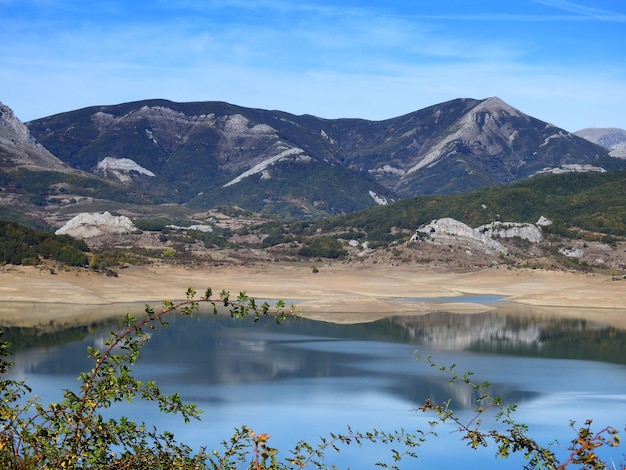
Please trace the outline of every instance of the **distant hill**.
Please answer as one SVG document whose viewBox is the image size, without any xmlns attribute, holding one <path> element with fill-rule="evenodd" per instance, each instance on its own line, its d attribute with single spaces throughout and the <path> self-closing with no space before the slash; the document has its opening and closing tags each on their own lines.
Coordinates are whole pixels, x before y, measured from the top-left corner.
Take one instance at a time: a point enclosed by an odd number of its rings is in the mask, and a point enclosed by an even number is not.
<svg viewBox="0 0 626 470">
<path fill-rule="evenodd" d="M 481 99 L 459 99 L 439 104 L 402 116 L 381 121 L 357 119 L 324 119 L 308 115 L 297 116 L 285 112 L 246 108 L 222 102 L 177 103 L 165 100 L 151 100 L 108 106 L 97 106 L 55 115 L 26 123 L 33 137 L 67 166 L 95 176 L 108 185 L 111 200 L 130 200 L 144 204 L 167 202 L 187 205 L 191 208 L 203 210 L 219 205 L 237 206 L 261 214 L 303 218 L 316 218 L 347 213 L 400 199 L 419 195 L 460 193 L 495 184 L 509 184 L 544 171 L 602 171 L 603 162 L 613 163 L 606 149 L 523 113 L 496 98 Z"/>
<path fill-rule="evenodd" d="M 610 151 L 610 156 L 617 158 L 626 159 L 626 130 L 618 128 L 587 128 L 573 133 L 605 148 Z"/>
</svg>

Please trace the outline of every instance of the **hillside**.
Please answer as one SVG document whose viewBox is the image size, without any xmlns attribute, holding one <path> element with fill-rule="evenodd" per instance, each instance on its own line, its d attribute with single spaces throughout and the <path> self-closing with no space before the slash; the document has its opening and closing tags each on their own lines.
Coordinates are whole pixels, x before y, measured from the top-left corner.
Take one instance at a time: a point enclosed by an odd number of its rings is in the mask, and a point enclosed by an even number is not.
<svg viewBox="0 0 626 470">
<path fill-rule="evenodd" d="M 575 173 L 555 175 L 542 175 L 507 186 L 497 186 L 457 195 L 418 197 L 399 201 L 384 208 L 375 208 L 324 220 L 311 226 L 328 230 L 340 227 L 354 227 L 365 228 L 378 235 L 373 238 L 382 242 L 388 239 L 392 228 L 412 230 L 416 225 L 425 224 L 436 218 L 451 217 L 473 226 L 485 224 L 495 220 L 501 220 L 533 223 L 543 215 L 555 221 L 555 225 L 560 226 L 565 230 L 573 226 L 590 231 L 626 236 L 626 170 L 603 173 Z"/>
<path fill-rule="evenodd" d="M 53 116 L 24 125 L 8 110 L 2 115 L 5 158 L 0 168 L 1 218 L 57 230 L 68 223 L 82 224 L 78 233 L 89 234 L 88 247 L 100 251 L 98 263 L 118 265 L 125 257 L 191 262 L 195 260 L 235 263 L 323 258 L 375 262 L 446 260 L 453 265 L 474 266 L 560 258 L 559 265 L 622 268 L 626 261 L 614 253 L 626 233 L 624 159 L 609 157 L 607 149 L 526 115 L 496 98 L 483 100 L 458 99 L 385 121 L 350 119 L 326 120 L 312 116 L 245 108 L 219 102 L 180 103 L 158 100 L 94 107 Z M 104 226 L 92 227 L 85 221 L 102 219 L 103 213 L 115 221 L 124 215 L 135 229 L 118 234 Z"/>
<path fill-rule="evenodd" d="M 166 249 L 172 249 L 173 259 L 192 263 L 193 256 L 212 262 L 241 264 L 278 261 L 313 262 L 328 260 L 362 264 L 383 264 L 430 263 L 458 268 L 514 264 L 524 266 L 626 272 L 626 252 L 624 242 L 626 235 L 626 171 L 601 173 L 545 174 L 507 186 L 492 187 L 458 195 L 422 196 L 322 220 L 287 223 L 281 220 L 264 222 L 255 218 L 246 218 L 243 212 L 233 212 L 229 217 L 214 211 L 193 219 L 193 224 L 203 220 L 203 226 L 190 225 L 192 221 L 176 225 L 166 218 L 145 218 L 134 220 L 141 233 L 88 241 L 94 246 L 147 247 L 159 257 Z"/>
<path fill-rule="evenodd" d="M 388 263 L 425 262 L 460 267 L 480 266 L 504 263 L 547 267 L 585 269 L 597 268 L 622 270 L 626 268 L 626 257 L 623 242 L 626 236 L 626 171 L 602 173 L 579 173 L 542 175 L 506 186 L 492 187 L 457 195 L 423 196 L 399 201 L 384 207 L 377 207 L 311 223 L 299 222 L 288 225 L 271 222 L 259 228 L 265 248 L 297 246 L 292 252 L 302 253 L 324 256 L 340 248 L 342 255 L 361 262 L 384 262 Z"/>
</svg>

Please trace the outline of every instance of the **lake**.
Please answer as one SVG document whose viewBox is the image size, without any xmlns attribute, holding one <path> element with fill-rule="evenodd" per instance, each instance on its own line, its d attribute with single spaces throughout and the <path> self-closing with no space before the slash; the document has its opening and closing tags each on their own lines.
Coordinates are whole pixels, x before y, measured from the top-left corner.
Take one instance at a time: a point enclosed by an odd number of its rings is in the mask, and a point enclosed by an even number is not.
<svg viewBox="0 0 626 470">
<path fill-rule="evenodd" d="M 487 313 L 459 314 L 440 312 L 424 315 L 396 317 L 369 323 L 342 325 L 292 318 L 278 325 L 272 319 L 252 320 L 200 314 L 190 318 L 172 317 L 169 328 L 155 332 L 135 371 L 143 379 L 155 379 L 163 392 L 180 392 L 183 400 L 197 403 L 203 410 L 202 421 L 185 425 L 179 417 L 160 414 L 155 404 L 138 401 L 113 411 L 175 433 L 177 439 L 198 448 L 221 449 L 220 442 L 229 438 L 235 428 L 245 425 L 259 433 L 270 433 L 269 445 L 280 448 L 279 458 L 287 458 L 292 447 L 302 438 L 315 445 L 321 435 L 343 432 L 348 424 L 355 430 L 428 430 L 433 416 L 415 410 L 428 398 L 437 403 L 452 399 L 451 405 L 468 422 L 474 415 L 476 394 L 459 384 L 450 385 L 445 374 L 415 358 L 416 349 L 423 356 L 430 355 L 441 365 L 455 364 L 458 372 L 472 371 L 476 382 L 490 381 L 492 396 L 501 397 L 505 405 L 517 404 L 516 421 L 529 425 L 529 434 L 545 445 L 557 439 L 565 446 L 574 436 L 569 420 L 582 424 L 592 418 L 597 431 L 610 424 L 622 432 L 626 423 L 626 332 L 599 323 L 532 314 L 532 310 L 518 316 L 503 304 L 501 308 Z M 77 329 L 65 335 L 34 336 L 25 331 L 7 332 L 17 347 L 13 377 L 25 378 L 45 402 L 61 400 L 63 388 L 76 388 L 78 372 L 92 368 L 86 353 L 87 345 L 102 347 L 111 327 Z M 495 459 L 495 448 L 470 450 L 451 427 L 442 426 L 417 452 L 420 458 L 402 460 L 400 468 L 522 468 L 523 459 Z M 374 468 L 375 461 L 393 462 L 389 453 L 380 447 L 368 444 L 361 448 L 348 447 L 339 454 L 330 452 L 325 463 L 353 469 Z M 623 448 L 606 455 L 618 462 L 622 460 Z M 485 415 L 484 426 L 492 425 Z"/>
</svg>

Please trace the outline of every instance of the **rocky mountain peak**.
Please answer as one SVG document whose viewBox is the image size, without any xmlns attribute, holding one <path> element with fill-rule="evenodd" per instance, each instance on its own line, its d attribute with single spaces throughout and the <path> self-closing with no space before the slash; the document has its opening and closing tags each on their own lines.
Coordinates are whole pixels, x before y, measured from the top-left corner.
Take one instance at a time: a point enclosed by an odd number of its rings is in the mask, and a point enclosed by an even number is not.
<svg viewBox="0 0 626 470">
<path fill-rule="evenodd" d="M 511 118 L 521 118 L 525 120 L 530 120 L 527 116 L 497 97 L 493 97 L 480 101 L 477 105 L 472 107 L 454 124 L 449 133 L 432 147 L 417 164 L 408 170 L 407 175 L 435 164 L 441 159 L 460 153 L 459 145 L 475 149 L 485 154 L 494 156 L 501 155 L 510 149 L 520 128 L 511 123 Z"/>
<path fill-rule="evenodd" d="M 0 102 L 0 148 L 6 156 L 10 156 L 11 166 L 50 169 L 60 169 L 65 168 L 67 166 L 36 141 L 25 124 L 20 121 L 15 115 L 12 109 Z"/>
<path fill-rule="evenodd" d="M 482 111 L 487 112 L 495 116 L 499 114 L 505 114 L 509 116 L 520 116 L 526 117 L 526 115 L 522 113 L 517 109 L 511 106 L 498 97 L 491 97 L 486 99 L 481 102 L 473 109 L 473 113 L 475 114 Z"/>
<path fill-rule="evenodd" d="M 8 145 L 12 142 L 14 144 L 19 143 L 31 145 L 37 145 L 36 141 L 32 136 L 28 129 L 15 115 L 12 109 L 0 102 L 0 138 L 3 144 Z"/>
</svg>

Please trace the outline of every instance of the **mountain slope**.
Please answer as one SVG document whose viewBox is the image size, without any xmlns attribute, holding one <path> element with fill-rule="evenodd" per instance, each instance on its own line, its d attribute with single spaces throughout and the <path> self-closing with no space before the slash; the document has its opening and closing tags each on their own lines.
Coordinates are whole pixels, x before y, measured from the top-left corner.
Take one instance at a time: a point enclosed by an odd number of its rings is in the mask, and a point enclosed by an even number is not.
<svg viewBox="0 0 626 470">
<path fill-rule="evenodd" d="M 60 160 L 38 142 L 23 123 L 16 117 L 11 109 L 0 103 L 0 190 L 3 194 L 0 198 L 0 218 L 17 221 L 39 227 L 46 225 L 39 217 L 43 208 L 53 201 L 66 205 L 79 199 L 135 200 L 142 200 L 136 188 L 131 195 L 128 187 L 112 181 L 108 181 L 97 175 L 74 168 Z"/>
<path fill-rule="evenodd" d="M 179 203 L 187 203 L 197 208 L 207 208 L 222 204 L 237 205 L 254 211 L 307 217 L 346 213 L 395 199 L 424 194 L 456 193 L 495 184 L 507 184 L 545 170 L 569 165 L 573 168 L 589 167 L 608 153 L 602 147 L 522 113 L 497 98 L 483 100 L 457 99 L 402 116 L 382 121 L 355 119 L 324 119 L 309 115 L 297 116 L 284 112 L 246 108 L 221 102 L 176 103 L 164 100 L 152 100 L 87 108 L 44 118 L 28 123 L 29 130 L 37 140 L 68 165 Z"/>
</svg>

